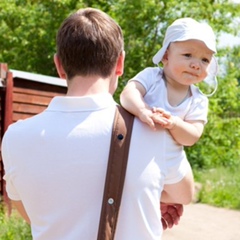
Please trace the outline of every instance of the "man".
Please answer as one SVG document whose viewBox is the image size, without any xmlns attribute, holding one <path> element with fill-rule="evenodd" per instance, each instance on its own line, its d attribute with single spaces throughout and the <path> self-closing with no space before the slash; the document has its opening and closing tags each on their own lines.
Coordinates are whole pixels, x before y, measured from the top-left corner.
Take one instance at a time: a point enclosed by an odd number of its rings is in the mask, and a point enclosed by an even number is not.
<svg viewBox="0 0 240 240">
<path fill-rule="evenodd" d="M 82 9 L 68 17 L 60 27 L 57 37 L 57 52 L 54 59 L 59 76 L 67 80 L 68 88 L 67 95 L 63 97 L 55 97 L 44 112 L 33 117 L 16 123 L 9 127 L 3 139 L 2 148 L 3 159 L 6 173 L 5 177 L 8 195 L 22 215 L 31 225 L 33 239 L 42 240 L 50 239 L 67 240 L 85 239 L 89 240 L 96 239 L 101 209 L 105 177 L 113 122 L 116 104 L 112 96 L 118 86 L 118 77 L 123 74 L 124 64 L 124 51 L 122 31 L 115 21 L 106 14 L 96 9 L 87 8 Z M 184 204 L 191 202 L 193 185 L 192 171 L 187 162 L 181 164 L 177 162 L 170 166 L 165 160 L 165 131 L 153 131 L 135 118 L 132 134 L 126 176 L 116 232 L 114 240 L 133 240 L 160 239 L 162 234 L 161 216 L 159 208 L 159 201 Z M 166 221 L 171 223 L 171 213 L 166 206 L 162 206 L 162 212 Z M 172 215 L 174 220 L 179 218 L 176 211 Z M 167 173 L 171 167 L 171 176 Z"/>
</svg>

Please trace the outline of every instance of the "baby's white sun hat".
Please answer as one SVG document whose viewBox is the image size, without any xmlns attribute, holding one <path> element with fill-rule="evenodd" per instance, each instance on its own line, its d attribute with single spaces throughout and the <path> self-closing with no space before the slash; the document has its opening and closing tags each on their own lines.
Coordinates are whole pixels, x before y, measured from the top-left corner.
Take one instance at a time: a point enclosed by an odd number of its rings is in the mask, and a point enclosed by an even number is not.
<svg viewBox="0 0 240 240">
<path fill-rule="evenodd" d="M 195 40 L 199 40 L 205 43 L 205 44 L 213 53 L 217 53 L 216 46 L 216 38 L 214 33 L 212 29 L 209 25 L 205 23 L 201 23 L 191 18 L 181 18 L 174 21 L 167 29 L 163 43 L 162 47 L 154 56 L 152 60 L 154 64 L 159 64 L 161 61 L 167 49 L 172 42 L 191 40 L 191 39 Z M 216 58 L 213 56 L 208 68 L 208 76 L 204 80 L 204 82 L 211 86 L 215 85 L 213 93 L 207 95 L 209 96 L 214 94 L 217 88 L 217 81 L 216 77 L 218 70 L 218 66 Z"/>
</svg>

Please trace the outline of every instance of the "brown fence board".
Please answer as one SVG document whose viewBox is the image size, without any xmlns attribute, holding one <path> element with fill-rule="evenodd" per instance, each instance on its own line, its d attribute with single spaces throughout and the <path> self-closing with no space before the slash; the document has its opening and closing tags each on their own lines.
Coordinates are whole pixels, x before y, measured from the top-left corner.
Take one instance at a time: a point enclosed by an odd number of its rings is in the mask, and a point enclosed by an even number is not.
<svg viewBox="0 0 240 240">
<path fill-rule="evenodd" d="M 23 92 L 14 92 L 13 97 L 13 102 L 18 103 L 32 104 L 37 105 L 43 105 L 45 106 L 49 104 L 49 103 L 52 98 L 53 97 L 48 95 L 44 96 L 40 95 L 27 94 Z"/>
<path fill-rule="evenodd" d="M 30 117 L 35 115 L 37 114 L 25 113 L 14 112 L 13 115 L 13 122 L 15 122 L 19 120 L 22 120 Z"/>
<path fill-rule="evenodd" d="M 45 106 L 33 104 L 21 103 L 17 103 L 13 102 L 13 112 L 25 113 L 36 114 L 42 112 L 45 108 L 46 110 L 46 104 Z"/>
<path fill-rule="evenodd" d="M 32 92 L 36 91 L 36 93 L 41 95 L 43 94 L 47 94 L 48 96 L 49 92 L 53 96 L 61 94 L 65 94 L 67 90 L 67 88 L 65 87 L 55 85 L 44 83 L 32 81 L 24 80 L 26 79 L 15 78 L 14 81 L 14 89 L 17 88 L 24 88 L 26 93 L 29 89 L 31 93 Z"/>
<path fill-rule="evenodd" d="M 60 92 L 49 91 L 41 90 L 31 89 L 18 87 L 14 86 L 13 91 L 15 93 L 22 93 L 28 95 L 29 95 L 46 96 L 51 97 L 51 98 L 55 96 L 64 95 L 66 91 L 66 89 L 64 89 Z M 49 89 L 50 91 L 50 86 Z"/>
</svg>

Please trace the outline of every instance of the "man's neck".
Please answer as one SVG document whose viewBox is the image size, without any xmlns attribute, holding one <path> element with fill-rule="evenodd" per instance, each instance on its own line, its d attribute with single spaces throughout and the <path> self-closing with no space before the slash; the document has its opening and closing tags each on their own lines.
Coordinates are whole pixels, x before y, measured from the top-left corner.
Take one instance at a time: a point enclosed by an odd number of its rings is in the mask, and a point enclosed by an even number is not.
<svg viewBox="0 0 240 240">
<path fill-rule="evenodd" d="M 104 79 L 97 76 L 89 76 L 87 77 L 77 76 L 70 80 L 67 80 L 68 86 L 67 96 L 84 96 L 97 94 L 107 92 L 105 93 L 109 93 L 109 79 Z"/>
</svg>

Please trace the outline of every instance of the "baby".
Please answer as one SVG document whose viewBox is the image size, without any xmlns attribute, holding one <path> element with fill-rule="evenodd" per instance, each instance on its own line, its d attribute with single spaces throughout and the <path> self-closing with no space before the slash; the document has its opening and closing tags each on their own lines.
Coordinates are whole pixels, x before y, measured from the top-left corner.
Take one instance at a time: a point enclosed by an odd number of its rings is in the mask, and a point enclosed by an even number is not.
<svg viewBox="0 0 240 240">
<path fill-rule="evenodd" d="M 191 146 L 197 142 L 203 133 L 204 126 L 207 122 L 208 102 L 208 98 L 199 89 L 195 84 L 205 81 L 216 82 L 217 66 L 217 62 L 214 56 L 216 52 L 216 42 L 215 35 L 211 27 L 207 24 L 198 22 L 191 18 L 180 18 L 172 23 L 167 29 L 162 47 L 153 58 L 153 63 L 156 64 L 162 63 L 163 67 L 149 67 L 141 71 L 129 81 L 121 94 L 120 99 L 122 106 L 137 117 L 142 121 L 147 123 L 151 128 L 155 129 L 159 127 L 167 129 L 168 136 L 167 140 L 168 152 L 167 158 L 172 160 L 187 157 L 182 146 Z"/>
</svg>

